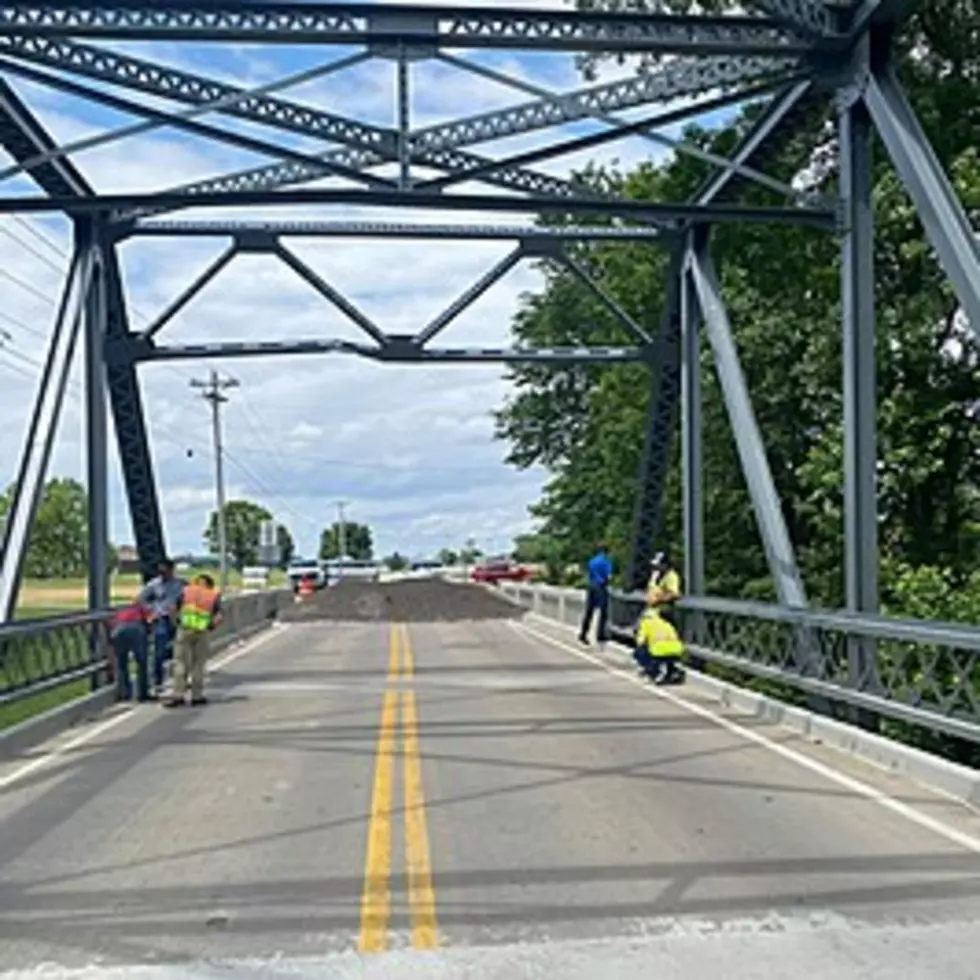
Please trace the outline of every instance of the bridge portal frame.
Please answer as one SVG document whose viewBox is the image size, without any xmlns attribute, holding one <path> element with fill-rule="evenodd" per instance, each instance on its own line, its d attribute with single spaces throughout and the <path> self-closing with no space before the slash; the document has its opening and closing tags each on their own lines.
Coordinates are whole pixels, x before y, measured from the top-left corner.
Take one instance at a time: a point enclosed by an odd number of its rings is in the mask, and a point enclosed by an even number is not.
<svg viewBox="0 0 980 980">
<path fill-rule="evenodd" d="M 876 129 L 925 226 L 926 233 L 975 330 L 980 322 L 980 258 L 971 227 L 893 72 L 891 41 L 913 5 L 907 0 L 865 0 L 834 8 L 817 0 L 750 0 L 745 16 L 690 16 L 397 5 L 224 0 L 208 7 L 185 0 L 152 3 L 133 0 L 15 0 L 0 9 L 0 144 L 17 163 L 0 175 L 30 174 L 46 196 L 0 196 L 0 213 L 61 211 L 74 221 L 74 251 L 28 431 L 0 555 L 0 621 L 11 618 L 75 347 L 84 338 L 91 608 L 108 606 L 108 414 L 113 417 L 133 528 L 146 576 L 166 549 L 137 371 L 148 360 L 343 352 L 390 363 L 536 363 L 563 367 L 636 361 L 649 365 L 651 390 L 647 435 L 637 486 L 630 585 L 641 585 L 661 527 L 662 497 L 672 437 L 681 408 L 686 588 L 693 597 L 705 594 L 700 375 L 702 331 L 711 348 L 779 600 L 790 607 L 807 601 L 739 361 L 710 250 L 710 228 L 726 221 L 797 222 L 838 231 L 842 249 L 846 606 L 857 614 L 878 612 L 875 468 L 874 297 L 870 140 Z M 357 237 L 512 238 L 516 249 L 414 336 L 388 334 L 300 259 L 283 241 L 290 233 Z M 272 253 L 363 329 L 363 344 L 325 338 L 231 344 L 163 345 L 156 335 L 237 253 Z M 590 288 L 630 339 L 628 344 L 539 349 L 433 348 L 430 341 L 518 262 L 527 257 L 557 261 Z M 163 126 L 266 154 L 274 163 L 146 195 L 96 192 L 71 161 L 72 153 Z M 626 201 L 535 170 L 532 165 L 631 135 L 699 157 L 720 168 L 689 202 L 675 203 Z M 89 42 L 158 40 L 361 46 L 353 55 L 249 91 Z M 334 222 L 304 223 L 170 221 L 159 216 L 192 206 L 236 207 L 267 204 L 358 204 L 577 216 L 578 224 L 516 227 L 413 226 Z M 136 332 L 129 322 L 118 248 L 128 237 L 225 235 L 230 247 L 146 329 Z M 668 251 L 664 309 L 654 329 L 641 324 L 597 283 L 570 243 L 615 238 L 649 241 Z M 558 94 L 447 51 L 449 47 L 638 55 L 651 64 L 637 77 Z M 412 130 L 410 66 L 427 59 L 438 59 L 534 96 L 520 105 Z M 372 56 L 397 64 L 396 127 L 379 127 L 284 99 L 275 91 L 358 64 Z M 839 198 L 831 202 L 787 185 L 763 172 L 768 156 L 832 103 L 840 144 Z M 141 122 L 59 147 L 6 79 L 19 78 L 126 112 Z M 657 129 L 703 113 L 767 98 L 768 106 L 729 159 L 657 133 Z M 584 119 L 597 119 L 609 129 L 500 159 L 480 156 L 466 147 Z M 326 141 L 334 148 L 316 154 L 198 120 L 208 112 Z M 747 182 L 781 195 L 782 206 L 752 208 L 731 201 Z M 625 123 L 616 111 L 692 98 L 693 104 Z M 105 91 L 106 82 L 132 93 L 161 96 L 191 108 L 171 111 Z M 521 196 L 449 194 L 450 186 L 474 180 Z M 852 650 L 852 669 L 863 678 L 869 670 L 867 645 Z M 360 186 L 307 189 L 302 184 L 337 176 Z M 385 162 L 398 167 L 394 179 L 372 173 Z M 440 175 L 420 180 L 420 167 Z"/>
</svg>

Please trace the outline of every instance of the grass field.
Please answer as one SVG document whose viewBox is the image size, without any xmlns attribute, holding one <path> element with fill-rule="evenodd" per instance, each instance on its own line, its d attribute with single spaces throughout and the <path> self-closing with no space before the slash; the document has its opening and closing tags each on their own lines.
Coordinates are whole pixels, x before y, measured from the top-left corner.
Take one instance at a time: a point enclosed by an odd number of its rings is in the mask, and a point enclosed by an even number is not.
<svg viewBox="0 0 980 980">
<path fill-rule="evenodd" d="M 27 579 L 22 585 L 15 617 L 19 619 L 35 618 L 85 610 L 87 606 L 87 580 L 79 579 L 38 580 Z M 111 582 L 111 599 L 114 604 L 130 601 L 138 594 L 142 584 L 139 574 L 114 575 Z M 241 589 L 241 577 L 237 572 L 230 572 L 228 593 L 233 593 Z M 275 569 L 270 575 L 269 586 L 276 587 L 285 584 L 285 573 Z"/>
<path fill-rule="evenodd" d="M 87 609 L 87 580 L 81 579 L 27 580 L 22 585 L 15 615 L 17 619 L 39 619 Z M 0 705 L 0 731 L 56 707 L 85 695 L 90 691 L 90 681 L 86 677 L 8 705 Z M 131 601 L 138 593 L 142 584 L 139 574 L 113 576 L 111 584 L 111 597 L 113 604 Z M 285 585 L 285 573 L 274 570 L 269 579 L 270 588 Z M 241 590 L 241 577 L 233 571 L 229 577 L 229 594 Z"/>
</svg>

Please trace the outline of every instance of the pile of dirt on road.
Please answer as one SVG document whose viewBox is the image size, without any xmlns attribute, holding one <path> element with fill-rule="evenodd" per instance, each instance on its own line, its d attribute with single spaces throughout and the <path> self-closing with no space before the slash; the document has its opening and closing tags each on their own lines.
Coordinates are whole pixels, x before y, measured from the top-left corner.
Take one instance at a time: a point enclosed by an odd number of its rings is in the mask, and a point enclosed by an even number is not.
<svg viewBox="0 0 980 980">
<path fill-rule="evenodd" d="M 480 586 L 450 583 L 440 579 L 419 579 L 388 583 L 341 582 L 299 602 L 288 606 L 279 614 L 282 620 L 295 622 L 325 620 L 352 621 L 435 622 L 468 620 L 513 619 L 522 615 L 522 610 L 502 596 Z"/>
</svg>

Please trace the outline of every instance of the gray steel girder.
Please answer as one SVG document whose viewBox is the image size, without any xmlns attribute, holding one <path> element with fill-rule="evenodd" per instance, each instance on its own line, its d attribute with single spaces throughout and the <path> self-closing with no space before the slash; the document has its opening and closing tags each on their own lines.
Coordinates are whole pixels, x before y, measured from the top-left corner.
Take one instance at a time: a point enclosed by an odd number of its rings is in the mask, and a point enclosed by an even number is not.
<svg viewBox="0 0 980 980">
<path fill-rule="evenodd" d="M 777 50 L 799 43 L 772 19 L 756 17 L 594 12 L 510 8 L 398 6 L 377 4 L 279 3 L 227 0 L 204 4 L 177 2 L 81 4 L 63 0 L 13 1 L 0 6 L 0 28 L 40 36 L 75 36 L 125 39 L 228 40 L 274 43 L 369 44 L 405 43 L 432 47 L 528 49 L 567 51 L 653 52 Z M 819 8 L 810 0 L 779 0 L 776 6 L 783 24 L 812 20 Z M 789 3 L 790 15 L 782 13 Z"/>
<path fill-rule="evenodd" d="M 530 101 L 505 109 L 488 112 L 417 130 L 412 135 L 413 148 L 431 150 L 454 148 L 500 139 L 585 119 L 596 115 L 699 95 L 709 91 L 728 88 L 800 69 L 800 61 L 795 58 L 721 57 L 697 58 L 689 57 L 677 59 L 657 70 L 614 82 Z"/>
<path fill-rule="evenodd" d="M 54 141 L 7 82 L 0 78 L 0 144 L 19 164 L 55 148 Z M 53 196 L 91 195 L 93 190 L 84 177 L 68 159 L 53 159 L 32 170 L 31 177 L 44 191 Z"/>
<path fill-rule="evenodd" d="M 412 134 L 408 149 L 413 163 L 426 164 L 451 173 L 460 173 L 485 163 L 481 156 L 461 151 L 459 147 L 526 133 L 619 110 L 681 98 L 757 80 L 781 71 L 790 72 L 800 67 L 796 59 L 704 58 L 678 59 L 666 68 L 630 79 L 594 86 L 422 129 Z M 390 144 L 379 150 L 342 148 L 323 155 L 324 169 L 291 160 L 189 184 L 180 189 L 189 195 L 274 188 L 316 180 L 329 172 L 328 164 L 362 168 L 397 159 L 394 134 L 389 132 Z M 513 165 L 480 175 L 481 182 L 531 193 L 570 198 L 591 193 L 572 182 Z M 150 212 L 135 212 L 124 217 L 144 216 Z M 269 113 L 264 112 L 262 121 L 269 122 Z"/>
<path fill-rule="evenodd" d="M 237 117 L 308 136 L 346 144 L 343 148 L 324 154 L 322 168 L 313 162 L 290 160 L 190 184 L 182 189 L 189 193 L 248 190 L 306 182 L 330 175 L 338 166 L 361 170 L 398 158 L 397 138 L 393 131 L 268 95 L 251 95 L 236 104 L 217 110 Z M 0 51 L 18 59 L 64 70 L 139 91 L 195 105 L 226 100 L 244 91 L 239 87 L 100 48 L 64 40 L 0 35 Z M 484 182 L 514 190 L 572 198 L 582 191 L 571 181 L 518 167 L 504 167 L 482 178 Z M 467 171 L 487 163 L 481 156 L 444 149 L 412 152 L 413 161 L 451 172 Z"/>
</svg>

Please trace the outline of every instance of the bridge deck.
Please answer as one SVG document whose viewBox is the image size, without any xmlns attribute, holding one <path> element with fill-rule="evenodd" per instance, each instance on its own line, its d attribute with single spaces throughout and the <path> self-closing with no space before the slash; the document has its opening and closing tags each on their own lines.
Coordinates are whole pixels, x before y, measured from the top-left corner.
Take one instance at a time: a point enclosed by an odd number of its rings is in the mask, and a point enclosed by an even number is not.
<svg viewBox="0 0 980 980">
<path fill-rule="evenodd" d="M 980 818 L 918 788 L 755 722 L 714 721 L 689 690 L 660 694 L 581 657 L 566 633 L 502 621 L 425 623 L 394 630 L 384 623 L 291 624 L 216 662 L 208 708 L 166 712 L 154 705 L 122 710 L 67 736 L 35 759 L 0 766 L 0 973 L 49 963 L 69 967 L 147 964 L 139 977 L 193 976 L 205 958 L 250 960 L 249 976 L 276 977 L 275 956 L 291 976 L 478 977 L 634 978 L 639 977 L 974 977 L 980 929 Z M 391 799 L 391 929 L 361 913 L 368 864 L 384 899 L 384 801 Z M 385 691 L 403 692 L 388 701 L 393 766 L 382 778 L 371 817 Z M 404 811 L 416 795 L 410 690 L 415 695 L 423 806 Z M 393 634 L 401 636 L 399 677 L 389 671 Z M 390 951 L 359 958 L 358 941 Z"/>
</svg>

